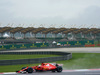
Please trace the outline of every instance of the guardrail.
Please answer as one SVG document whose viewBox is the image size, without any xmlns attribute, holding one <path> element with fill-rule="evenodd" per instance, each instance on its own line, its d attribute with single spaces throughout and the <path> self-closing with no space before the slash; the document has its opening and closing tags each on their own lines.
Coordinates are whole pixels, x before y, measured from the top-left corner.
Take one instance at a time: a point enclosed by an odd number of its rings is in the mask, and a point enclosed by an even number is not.
<svg viewBox="0 0 100 75">
<path fill-rule="evenodd" d="M 60 55 L 62 56 L 50 57 L 41 58 L 29 59 L 24 59 L 10 60 L 0 60 L 0 65 L 11 65 L 24 64 L 31 64 L 45 62 L 51 62 L 55 61 L 68 60 L 72 58 L 72 54 L 71 53 L 61 52 L 56 52 L 46 51 L 42 52 L 44 51 L 40 52 L 0 52 L 0 56 L 2 54 L 6 54 L 4 55 L 9 54 L 18 54 L 16 55 L 22 54 L 20 55 L 25 54 L 49 54 Z"/>
</svg>

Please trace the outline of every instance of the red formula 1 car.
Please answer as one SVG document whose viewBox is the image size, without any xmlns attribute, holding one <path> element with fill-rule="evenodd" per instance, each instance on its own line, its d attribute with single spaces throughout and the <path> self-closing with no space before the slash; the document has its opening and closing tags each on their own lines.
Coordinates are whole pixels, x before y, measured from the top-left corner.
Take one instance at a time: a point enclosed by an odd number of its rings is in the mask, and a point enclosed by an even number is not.
<svg viewBox="0 0 100 75">
<path fill-rule="evenodd" d="M 57 72 L 55 71 L 60 72 L 62 72 L 63 69 L 61 65 L 57 64 L 47 63 L 42 63 L 41 65 L 32 67 L 24 67 L 19 71 L 15 71 L 18 73 L 30 73 L 37 72 L 40 71 L 38 72 L 47 71 Z"/>
</svg>

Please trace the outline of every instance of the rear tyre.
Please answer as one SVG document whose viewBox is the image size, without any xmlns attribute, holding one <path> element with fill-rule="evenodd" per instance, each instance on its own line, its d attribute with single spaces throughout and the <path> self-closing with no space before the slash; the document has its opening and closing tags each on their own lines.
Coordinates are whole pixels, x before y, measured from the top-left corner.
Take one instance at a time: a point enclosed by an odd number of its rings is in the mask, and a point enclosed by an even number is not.
<svg viewBox="0 0 100 75">
<path fill-rule="evenodd" d="M 33 68 L 29 67 L 27 70 L 28 73 L 33 73 Z"/>
<path fill-rule="evenodd" d="M 57 72 L 62 72 L 62 70 L 63 70 L 61 66 L 58 66 L 57 68 Z"/>
<path fill-rule="evenodd" d="M 55 70 L 55 69 L 51 71 L 53 72 L 57 71 Z"/>
</svg>

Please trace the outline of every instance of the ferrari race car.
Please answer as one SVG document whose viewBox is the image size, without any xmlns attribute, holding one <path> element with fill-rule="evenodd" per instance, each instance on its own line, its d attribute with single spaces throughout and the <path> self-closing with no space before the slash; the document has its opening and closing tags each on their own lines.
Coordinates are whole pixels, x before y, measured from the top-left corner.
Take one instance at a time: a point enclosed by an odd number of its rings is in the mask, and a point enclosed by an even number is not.
<svg viewBox="0 0 100 75">
<path fill-rule="evenodd" d="M 62 67 L 62 65 L 58 64 L 53 63 L 55 64 L 51 63 L 41 63 L 41 65 L 32 67 L 24 67 L 19 71 L 15 71 L 18 73 L 27 73 L 40 72 L 47 71 L 58 72 L 62 72 L 63 68 Z"/>
</svg>

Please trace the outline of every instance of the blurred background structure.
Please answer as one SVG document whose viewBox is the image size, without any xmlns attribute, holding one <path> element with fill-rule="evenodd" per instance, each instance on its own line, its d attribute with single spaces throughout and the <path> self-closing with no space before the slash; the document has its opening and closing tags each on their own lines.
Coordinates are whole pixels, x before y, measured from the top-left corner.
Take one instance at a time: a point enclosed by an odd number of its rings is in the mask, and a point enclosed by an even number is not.
<svg viewBox="0 0 100 75">
<path fill-rule="evenodd" d="M 85 25 L 82 25 L 78 27 L 75 26 L 77 25 L 73 25 L 70 27 L 66 27 L 66 25 L 63 25 L 63 24 L 58 27 L 60 28 L 56 28 L 56 26 L 54 25 L 50 25 L 50 27 L 48 28 L 44 27 L 44 25 L 42 24 L 37 28 L 33 26 L 36 24 L 32 25 L 32 24 L 27 27 L 24 27 L 24 23 L 22 26 L 20 23 L 20 25 L 16 27 L 16 26 L 12 24 L 10 25 L 9 23 L 8 25 L 4 27 L 2 25 L 0 28 L 0 42 L 1 46 L 3 44 L 11 44 L 9 43 L 13 44 L 11 43 L 18 44 L 33 43 L 50 43 L 55 41 L 56 42 L 75 41 L 93 40 L 98 40 L 99 42 L 100 38 L 100 28 L 96 28 L 96 26 L 94 25 L 92 25 L 87 28 L 86 29 Z"/>
</svg>

